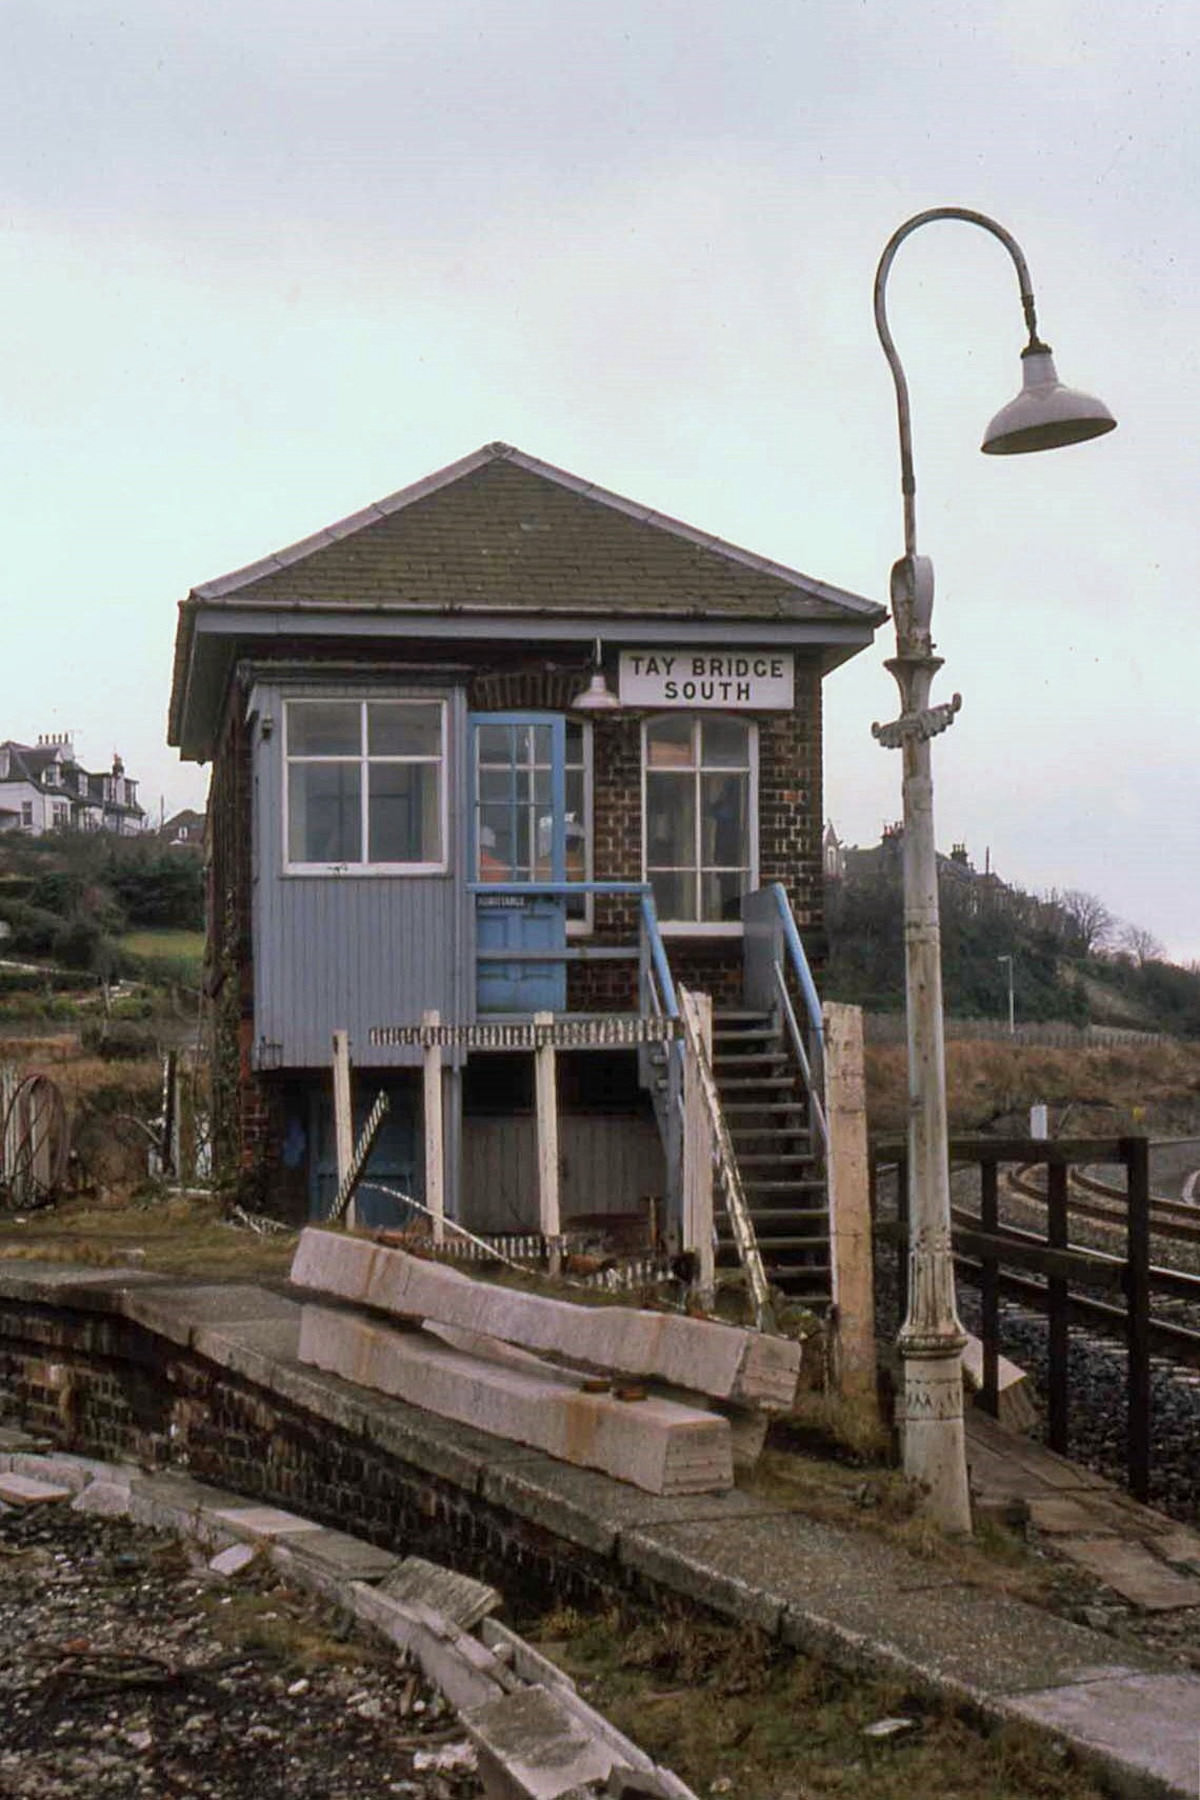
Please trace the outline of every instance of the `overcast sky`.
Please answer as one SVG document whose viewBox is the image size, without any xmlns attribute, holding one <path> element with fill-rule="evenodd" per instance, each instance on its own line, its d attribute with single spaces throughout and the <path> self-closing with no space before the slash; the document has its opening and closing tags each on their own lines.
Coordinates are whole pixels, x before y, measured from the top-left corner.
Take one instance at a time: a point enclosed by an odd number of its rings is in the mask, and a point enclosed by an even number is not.
<svg viewBox="0 0 1200 1800">
<path fill-rule="evenodd" d="M 1200 957 L 1196 820 L 1197 496 L 1200 491 L 1200 13 L 1192 0 L 770 0 L 238 0 L 0 0 L 0 510 L 3 522 L 0 738 L 73 730 L 82 760 L 98 767 L 119 747 L 150 809 L 203 803 L 208 772 L 178 763 L 164 741 L 176 601 L 192 586 L 285 545 L 495 438 L 836 584 L 881 600 L 902 545 L 894 398 L 870 313 L 874 265 L 892 229 L 917 210 L 950 203 L 992 212 L 1024 245 L 1062 379 L 1103 395 L 1121 428 L 1099 442 L 1035 458 L 978 456 L 984 423 L 1019 387 L 1020 314 L 1011 264 L 995 240 L 963 224 L 932 224 L 901 248 L 890 285 L 891 319 L 913 394 L 920 546 L 938 570 L 935 634 L 946 663 L 933 697 L 963 692 L 963 712 L 934 748 L 938 837 L 1028 889 L 1087 888 L 1184 959 Z M 899 758 L 873 742 L 869 726 L 896 713 L 889 629 L 827 685 L 827 812 L 846 841 L 870 844 L 899 812 Z"/>
</svg>

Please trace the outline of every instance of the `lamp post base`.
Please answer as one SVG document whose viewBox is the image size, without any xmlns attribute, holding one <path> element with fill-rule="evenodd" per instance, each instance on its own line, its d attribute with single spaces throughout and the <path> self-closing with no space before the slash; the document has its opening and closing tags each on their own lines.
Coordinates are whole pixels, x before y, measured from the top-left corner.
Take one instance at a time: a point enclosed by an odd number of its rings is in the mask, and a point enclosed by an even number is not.
<svg viewBox="0 0 1200 1800">
<path fill-rule="evenodd" d="M 900 1433 L 904 1473 L 924 1490 L 928 1512 L 943 1530 L 969 1534 L 972 1527 L 966 1461 L 960 1340 L 952 1350 L 935 1354 L 906 1354 L 901 1342 L 903 1386 L 896 1403 L 896 1422 Z"/>
</svg>

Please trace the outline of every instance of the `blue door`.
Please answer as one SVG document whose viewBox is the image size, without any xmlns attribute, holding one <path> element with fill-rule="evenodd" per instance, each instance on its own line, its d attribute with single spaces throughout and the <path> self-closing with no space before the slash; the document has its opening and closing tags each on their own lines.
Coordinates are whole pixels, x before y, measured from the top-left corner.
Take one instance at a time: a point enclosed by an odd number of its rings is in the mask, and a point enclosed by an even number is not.
<svg viewBox="0 0 1200 1800">
<path fill-rule="evenodd" d="M 472 847 L 475 881 L 507 888 L 565 881 L 566 873 L 565 719 L 546 713 L 493 713 L 475 715 L 470 723 L 474 788 Z M 480 1013 L 526 1013 L 565 1010 L 566 968 L 563 960 L 540 962 L 531 952 L 566 948 L 566 895 L 500 891 L 477 894 L 477 972 L 477 1008 Z M 514 952 L 510 961 L 497 952 Z"/>
</svg>

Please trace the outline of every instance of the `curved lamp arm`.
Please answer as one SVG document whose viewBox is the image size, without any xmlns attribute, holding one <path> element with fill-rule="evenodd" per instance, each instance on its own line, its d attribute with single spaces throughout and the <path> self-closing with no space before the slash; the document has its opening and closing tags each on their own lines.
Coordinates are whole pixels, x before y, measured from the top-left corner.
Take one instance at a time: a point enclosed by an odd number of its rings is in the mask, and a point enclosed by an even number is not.
<svg viewBox="0 0 1200 1800">
<path fill-rule="evenodd" d="M 1009 252 L 1016 269 L 1030 350 L 1045 350 L 1037 335 L 1035 302 L 1026 259 L 1014 238 L 992 218 L 979 212 L 957 207 L 941 207 L 924 211 L 908 219 L 893 234 L 882 253 L 875 277 L 874 310 L 877 332 L 893 376 L 897 398 L 906 553 L 910 558 L 916 555 L 915 485 L 909 396 L 906 378 L 888 325 L 886 313 L 886 285 L 894 257 L 901 243 L 918 228 L 936 220 L 956 220 L 979 226 L 997 238 Z"/>
</svg>

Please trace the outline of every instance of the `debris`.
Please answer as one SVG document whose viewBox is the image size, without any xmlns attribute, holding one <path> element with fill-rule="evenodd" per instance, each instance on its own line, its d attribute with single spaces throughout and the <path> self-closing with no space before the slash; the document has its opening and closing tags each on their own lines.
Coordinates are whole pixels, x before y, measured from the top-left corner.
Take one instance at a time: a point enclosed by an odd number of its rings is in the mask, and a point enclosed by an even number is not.
<svg viewBox="0 0 1200 1800">
<path fill-rule="evenodd" d="M 259 1552 L 258 1547 L 251 1544 L 239 1543 L 227 1547 L 212 1557 L 206 1566 L 214 1573 L 226 1578 L 232 1577 L 241 1573 L 257 1560 Z"/>
<path fill-rule="evenodd" d="M 884 1740 L 904 1735 L 917 1729 L 917 1721 L 910 1717 L 898 1717 L 885 1718 L 874 1722 L 863 1729 L 862 1735 L 873 1739 Z"/>
<path fill-rule="evenodd" d="M 502 1598 L 496 1589 L 487 1584 L 416 1556 L 409 1556 L 403 1561 L 398 1569 L 379 1584 L 381 1591 L 403 1602 L 417 1602 L 449 1619 L 462 1630 L 471 1630 L 486 1616 L 500 1607 Z"/>
<path fill-rule="evenodd" d="M 475 1748 L 469 1741 L 460 1740 L 437 1749 L 416 1751 L 412 1759 L 415 1772 L 432 1771 L 442 1773 L 473 1772 L 478 1764 Z"/>
<path fill-rule="evenodd" d="M 0 1500 L 17 1507 L 74 1499 L 76 1489 L 57 1484 L 41 1481 L 8 1471 L 0 1471 Z"/>
</svg>

